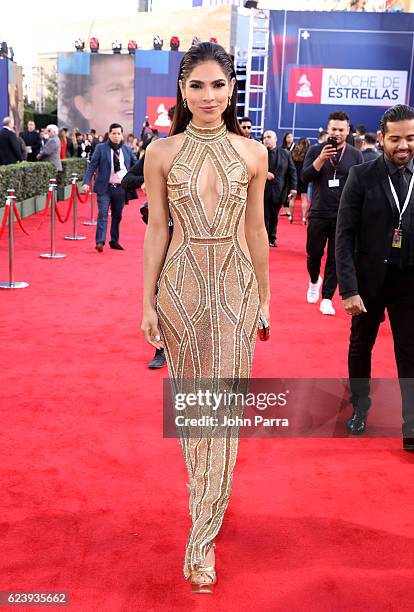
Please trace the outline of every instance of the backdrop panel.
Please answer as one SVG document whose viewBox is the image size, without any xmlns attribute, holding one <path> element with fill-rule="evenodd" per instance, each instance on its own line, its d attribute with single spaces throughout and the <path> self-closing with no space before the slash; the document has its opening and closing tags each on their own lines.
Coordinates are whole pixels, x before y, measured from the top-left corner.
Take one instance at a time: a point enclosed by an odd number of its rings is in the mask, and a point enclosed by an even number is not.
<svg viewBox="0 0 414 612">
<path fill-rule="evenodd" d="M 125 136 L 133 130 L 134 86 L 134 62 L 132 56 L 119 54 L 94 54 L 78 52 L 59 54 L 58 59 L 58 122 L 60 127 L 77 128 L 82 132 L 86 132 L 91 128 L 96 128 L 98 136 L 105 133 L 112 122 L 119 122 L 123 127 Z"/>
<path fill-rule="evenodd" d="M 23 87 L 23 74 L 22 67 L 18 66 L 15 62 L 8 60 L 8 93 L 9 107 L 8 114 L 14 118 L 14 122 L 17 134 L 19 134 L 23 129 L 24 108 Z"/>
<path fill-rule="evenodd" d="M 9 110 L 8 99 L 8 60 L 0 57 L 0 118 L 1 120 L 8 115 Z"/>
<path fill-rule="evenodd" d="M 326 126 L 328 114 L 336 109 L 347 110 L 354 125 L 364 123 L 372 132 L 377 129 L 380 117 L 386 108 L 397 103 L 414 103 L 413 87 L 414 15 L 404 14 L 307 12 L 271 11 L 271 38 L 265 128 L 274 129 L 281 135 L 288 130 L 294 131 L 296 137 L 316 138 L 318 129 Z"/>
<path fill-rule="evenodd" d="M 176 104 L 176 91 L 179 66 L 184 53 L 177 51 L 137 50 L 135 58 L 135 91 L 134 112 L 135 122 L 134 127 L 135 134 L 139 136 L 146 116 L 153 127 L 158 129 L 161 135 L 169 134 L 170 124 L 167 113 L 169 108 Z"/>
</svg>

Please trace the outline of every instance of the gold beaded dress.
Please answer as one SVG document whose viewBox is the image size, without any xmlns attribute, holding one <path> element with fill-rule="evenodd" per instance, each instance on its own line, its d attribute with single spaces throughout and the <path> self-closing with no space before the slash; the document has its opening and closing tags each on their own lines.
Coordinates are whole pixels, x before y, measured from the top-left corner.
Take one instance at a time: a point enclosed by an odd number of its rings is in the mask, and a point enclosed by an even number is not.
<svg viewBox="0 0 414 612">
<path fill-rule="evenodd" d="M 244 217 L 247 199 L 248 175 L 246 165 L 230 141 L 225 124 L 212 128 L 199 128 L 190 122 L 184 133 L 184 139 L 167 178 L 168 201 L 175 232 L 179 232 L 181 240 L 173 250 L 169 249 L 158 281 L 157 296 L 157 311 L 171 381 L 209 379 L 248 379 L 250 375 L 259 313 L 259 292 L 253 265 L 240 244 L 240 232 L 244 231 Z M 198 436 L 179 436 L 190 483 L 190 511 L 192 524 L 186 548 L 184 575 L 187 579 L 192 570 L 203 564 L 208 548 L 220 529 L 229 499 L 238 444 L 238 427 L 228 427 L 225 435 L 215 437 L 200 429 Z"/>
</svg>

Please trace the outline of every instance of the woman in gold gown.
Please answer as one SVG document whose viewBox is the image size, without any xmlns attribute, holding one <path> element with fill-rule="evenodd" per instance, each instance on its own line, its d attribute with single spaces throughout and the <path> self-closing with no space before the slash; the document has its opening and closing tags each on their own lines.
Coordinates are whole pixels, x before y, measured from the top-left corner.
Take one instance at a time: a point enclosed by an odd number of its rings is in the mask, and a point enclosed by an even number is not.
<svg viewBox="0 0 414 612">
<path fill-rule="evenodd" d="M 157 348 L 165 348 L 170 377 L 177 390 L 181 381 L 208 379 L 212 381 L 249 379 L 260 311 L 269 320 L 268 245 L 264 221 L 263 195 L 267 172 L 267 151 L 259 142 L 243 137 L 236 116 L 236 77 L 231 57 L 216 43 L 202 43 L 188 50 L 181 62 L 177 90 L 177 104 L 169 138 L 157 140 L 147 148 L 144 172 L 149 205 L 149 221 L 144 243 L 144 292 L 142 329 L 148 342 Z M 189 476 L 191 528 L 187 543 L 184 565 L 184 576 L 190 583 L 194 592 L 211 592 L 216 581 L 214 539 L 220 529 L 229 499 L 238 442 L 237 428 L 229 427 L 225 435 L 215 436 L 200 429 L 198 435 L 180 435 L 180 442 Z M 174 228 L 170 244 L 168 226 L 169 212 L 172 216 Z"/>
</svg>

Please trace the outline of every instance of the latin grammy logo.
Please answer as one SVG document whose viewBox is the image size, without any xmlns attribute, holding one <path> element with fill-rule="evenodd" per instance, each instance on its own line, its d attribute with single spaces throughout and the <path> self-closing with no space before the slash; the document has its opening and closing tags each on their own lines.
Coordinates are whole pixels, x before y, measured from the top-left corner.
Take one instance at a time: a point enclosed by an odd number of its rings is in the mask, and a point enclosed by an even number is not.
<svg viewBox="0 0 414 612">
<path fill-rule="evenodd" d="M 311 84 L 306 74 L 302 74 L 299 80 L 299 89 L 296 94 L 297 97 L 306 98 L 313 97 L 313 93 L 311 89 Z"/>
<path fill-rule="evenodd" d="M 168 112 L 164 104 L 160 104 L 157 109 L 157 112 L 158 116 L 154 124 L 155 126 L 162 127 L 170 127 L 171 123 L 169 118 L 168 116 Z"/>
</svg>

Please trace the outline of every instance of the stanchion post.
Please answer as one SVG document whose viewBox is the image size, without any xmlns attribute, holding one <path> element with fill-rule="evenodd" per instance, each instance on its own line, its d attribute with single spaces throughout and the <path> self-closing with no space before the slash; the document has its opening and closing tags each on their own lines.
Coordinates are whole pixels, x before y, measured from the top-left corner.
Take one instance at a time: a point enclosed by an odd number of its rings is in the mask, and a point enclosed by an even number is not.
<svg viewBox="0 0 414 612">
<path fill-rule="evenodd" d="M 29 287 L 29 283 L 20 281 L 14 281 L 14 218 L 15 216 L 14 211 L 15 199 L 16 201 L 15 192 L 13 189 L 7 189 L 8 194 L 6 202 L 6 206 L 9 207 L 8 229 L 9 231 L 9 282 L 0 283 L 0 288 L 5 289 L 17 289 Z"/>
<path fill-rule="evenodd" d="M 78 178 L 78 173 L 72 173 L 72 185 L 76 187 L 73 190 L 74 195 L 73 210 L 73 234 L 65 236 L 65 240 L 82 240 L 86 239 L 86 236 L 79 236 L 77 233 L 77 199 L 76 186 Z"/>
<path fill-rule="evenodd" d="M 51 192 L 51 202 L 50 206 L 51 216 L 51 244 L 50 253 L 46 253 L 40 254 L 40 258 L 54 259 L 58 259 L 66 257 L 66 255 L 62 253 L 55 253 L 55 227 L 56 205 L 56 192 L 57 184 L 56 179 L 50 179 L 49 186 L 49 192 Z"/>
<path fill-rule="evenodd" d="M 93 193 L 93 189 L 90 189 L 89 191 L 89 195 L 91 207 L 91 217 L 90 221 L 86 221 L 82 224 L 89 226 L 95 226 L 97 225 L 97 221 L 94 218 L 94 210 Z"/>
</svg>

